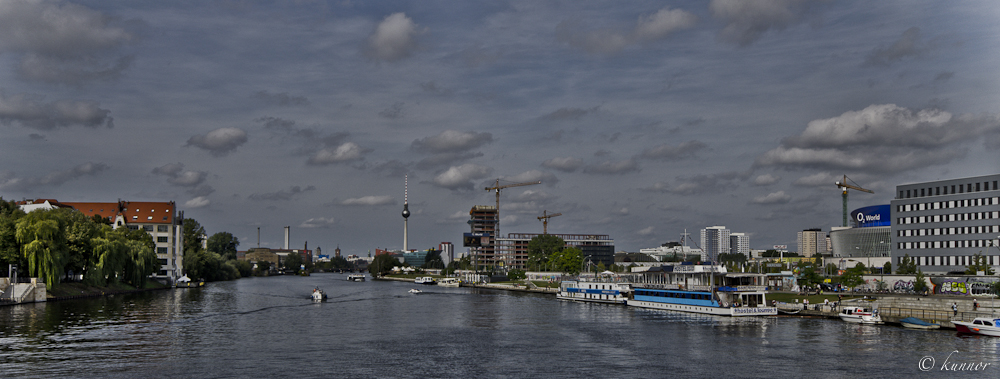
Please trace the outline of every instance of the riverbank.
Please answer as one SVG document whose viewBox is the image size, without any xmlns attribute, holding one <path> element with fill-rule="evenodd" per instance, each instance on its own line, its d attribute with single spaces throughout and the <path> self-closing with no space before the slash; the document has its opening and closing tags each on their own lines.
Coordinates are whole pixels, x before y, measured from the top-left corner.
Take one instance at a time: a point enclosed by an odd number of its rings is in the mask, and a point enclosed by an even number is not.
<svg viewBox="0 0 1000 379">
<path fill-rule="evenodd" d="M 479 284 L 463 282 L 459 284 L 461 287 L 480 288 L 533 293 L 554 294 L 558 292 L 558 288 L 554 288 L 542 287 L 535 285 L 530 286 L 522 283 L 491 283 Z M 400 281 L 413 283 L 414 278 L 410 277 L 400 277 L 385 276 L 381 277 L 376 277 L 372 280 Z"/>
<path fill-rule="evenodd" d="M 147 282 L 143 288 L 138 288 L 125 284 L 116 284 L 102 287 L 96 286 L 90 286 L 83 283 L 61 283 L 53 289 L 49 289 L 46 301 L 53 301 L 95 297 L 111 295 L 170 289 L 171 287 L 152 280 Z"/>
</svg>

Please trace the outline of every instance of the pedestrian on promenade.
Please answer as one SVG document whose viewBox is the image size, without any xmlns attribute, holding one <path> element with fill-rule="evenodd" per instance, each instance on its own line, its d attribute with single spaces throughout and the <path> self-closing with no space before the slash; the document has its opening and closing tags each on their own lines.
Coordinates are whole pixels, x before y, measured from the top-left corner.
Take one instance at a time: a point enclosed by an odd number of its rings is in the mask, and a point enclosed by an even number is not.
<svg viewBox="0 0 1000 379">
<path fill-rule="evenodd" d="M 955 316 L 957 317 L 957 302 L 955 302 L 952 307 L 954 315 Z"/>
<path fill-rule="evenodd" d="M 979 305 L 977 299 L 974 299 L 974 301 L 973 305 L 974 311 L 977 311 L 979 307 Z"/>
</svg>

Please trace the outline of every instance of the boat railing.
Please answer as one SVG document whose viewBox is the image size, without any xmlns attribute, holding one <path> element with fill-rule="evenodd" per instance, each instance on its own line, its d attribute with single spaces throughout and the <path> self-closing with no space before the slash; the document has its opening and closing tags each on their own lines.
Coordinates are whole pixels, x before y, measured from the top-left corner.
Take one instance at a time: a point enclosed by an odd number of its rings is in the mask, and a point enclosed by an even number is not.
<svg viewBox="0 0 1000 379">
<path fill-rule="evenodd" d="M 913 317 L 922 319 L 941 320 L 950 320 L 971 321 L 978 317 L 994 317 L 990 312 L 973 312 L 969 311 L 963 312 L 958 312 L 957 317 L 953 311 L 949 310 L 938 310 L 916 309 L 907 308 L 879 307 L 879 313 L 885 316 L 905 318 L 906 317 Z"/>
</svg>

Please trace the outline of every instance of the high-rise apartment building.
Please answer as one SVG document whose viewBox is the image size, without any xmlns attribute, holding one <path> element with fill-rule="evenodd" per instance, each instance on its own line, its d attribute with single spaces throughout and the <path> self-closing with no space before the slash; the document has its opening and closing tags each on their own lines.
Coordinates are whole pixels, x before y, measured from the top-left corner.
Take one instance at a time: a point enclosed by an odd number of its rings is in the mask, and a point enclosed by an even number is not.
<svg viewBox="0 0 1000 379">
<path fill-rule="evenodd" d="M 730 237 L 731 232 L 724 226 L 712 226 L 701 230 L 701 246 L 709 260 L 717 260 L 719 254 L 730 253 L 731 242 Z"/>
<path fill-rule="evenodd" d="M 817 254 L 821 254 L 827 252 L 827 243 L 826 234 L 820 229 L 807 229 L 802 231 L 798 232 L 797 240 L 798 246 L 798 252 L 801 256 L 810 257 Z"/>
<path fill-rule="evenodd" d="M 750 249 L 749 236 L 745 233 L 730 233 L 730 247 L 729 252 L 735 254 L 742 254 L 750 258 L 751 253 Z"/>
</svg>

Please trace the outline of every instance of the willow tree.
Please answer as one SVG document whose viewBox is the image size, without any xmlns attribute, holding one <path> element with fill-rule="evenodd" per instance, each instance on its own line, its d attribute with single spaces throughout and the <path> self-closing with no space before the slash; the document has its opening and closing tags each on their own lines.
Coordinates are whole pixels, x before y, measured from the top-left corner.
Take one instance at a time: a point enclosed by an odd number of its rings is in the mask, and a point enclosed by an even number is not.
<svg viewBox="0 0 1000 379">
<path fill-rule="evenodd" d="M 49 210 L 35 210 L 22 217 L 17 223 L 16 239 L 22 246 L 22 251 L 28 263 L 29 274 L 43 279 L 48 287 L 53 288 L 59 281 L 64 271 L 67 247 L 66 227 L 67 221 L 63 213 Z"/>
<path fill-rule="evenodd" d="M 150 235 L 140 230 L 130 230 L 126 228 L 111 229 L 108 225 L 101 228 L 101 236 L 93 240 L 94 251 L 93 252 L 92 269 L 88 270 L 88 282 L 96 285 L 123 282 L 139 288 L 145 285 L 147 277 L 159 270 L 159 263 L 154 250 L 154 244 Z"/>
</svg>

